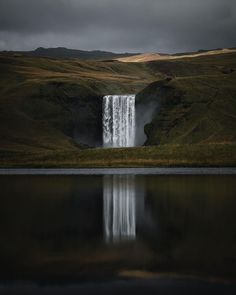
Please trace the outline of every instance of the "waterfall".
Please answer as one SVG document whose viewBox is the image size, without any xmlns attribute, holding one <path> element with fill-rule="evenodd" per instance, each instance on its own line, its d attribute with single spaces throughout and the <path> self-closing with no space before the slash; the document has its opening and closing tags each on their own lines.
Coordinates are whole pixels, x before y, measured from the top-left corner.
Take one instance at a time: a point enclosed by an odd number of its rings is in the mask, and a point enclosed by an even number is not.
<svg viewBox="0 0 236 295">
<path fill-rule="evenodd" d="M 108 175 L 104 176 L 103 191 L 103 203 L 104 225 L 104 229 L 105 239 L 108 241 L 114 241 L 127 240 L 134 239 L 136 235 L 136 217 L 135 184 L 135 180 L 133 175 L 114 175 L 112 176 Z"/>
<path fill-rule="evenodd" d="M 135 95 L 108 95 L 103 97 L 103 147 L 130 147 L 134 146 L 135 142 Z"/>
</svg>

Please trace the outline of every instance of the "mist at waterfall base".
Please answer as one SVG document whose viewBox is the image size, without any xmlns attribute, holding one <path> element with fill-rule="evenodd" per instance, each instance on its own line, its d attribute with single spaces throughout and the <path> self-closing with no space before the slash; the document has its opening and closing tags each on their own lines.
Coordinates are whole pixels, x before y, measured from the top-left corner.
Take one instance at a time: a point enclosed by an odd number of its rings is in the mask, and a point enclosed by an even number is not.
<svg viewBox="0 0 236 295">
<path fill-rule="evenodd" d="M 144 145 L 147 139 L 147 137 L 145 133 L 145 125 L 151 123 L 152 119 L 153 121 L 154 116 L 157 112 L 159 107 L 159 103 L 156 101 L 151 101 L 144 103 L 136 104 L 135 113 L 136 111 L 136 125 L 135 140 L 135 144 L 136 146 L 140 146 Z"/>
<path fill-rule="evenodd" d="M 145 106 L 144 104 L 140 104 L 136 107 L 135 99 L 136 95 L 132 94 L 133 95 L 107 95 L 103 97 L 103 146 L 115 148 L 116 147 L 129 147 L 140 146 L 144 144 L 146 140 L 146 135 L 144 131 L 144 126 L 148 123 L 150 123 L 157 108 L 157 102 L 148 102 Z"/>
</svg>

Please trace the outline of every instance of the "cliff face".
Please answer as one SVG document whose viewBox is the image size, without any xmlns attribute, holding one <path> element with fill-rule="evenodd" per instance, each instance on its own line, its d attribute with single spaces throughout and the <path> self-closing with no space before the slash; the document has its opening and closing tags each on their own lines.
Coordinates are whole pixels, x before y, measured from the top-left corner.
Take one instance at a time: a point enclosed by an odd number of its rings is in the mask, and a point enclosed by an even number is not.
<svg viewBox="0 0 236 295">
<path fill-rule="evenodd" d="M 152 113 L 145 125 L 145 130 L 146 138 L 145 145 L 173 144 L 218 143 L 235 143 L 236 139 L 236 54 L 227 54 L 227 55 L 204 57 L 165 62 L 152 62 L 147 64 L 150 70 L 154 72 L 159 71 L 166 76 L 166 79 L 152 83 L 143 90 L 137 96 L 137 101 L 138 107 L 141 111 L 139 117 L 145 116 L 145 106 L 151 105 Z"/>
<path fill-rule="evenodd" d="M 150 104 L 150 101 L 156 104 L 156 108 L 149 121 L 145 126 L 146 140 L 145 145 L 174 144 L 217 143 L 229 143 L 236 142 L 236 88 L 235 84 L 236 78 L 235 74 L 214 76 L 204 77 L 193 77 L 175 78 L 169 81 L 167 80 L 153 83 L 138 94 L 137 99 L 140 105 Z"/>
<path fill-rule="evenodd" d="M 101 145 L 102 131 L 102 104 L 101 102 L 102 98 L 98 92 L 88 89 L 79 83 L 67 81 L 50 81 L 45 84 L 40 85 L 38 91 L 31 98 L 31 104 L 29 105 L 27 99 L 24 110 L 28 113 L 28 115 L 35 120 L 42 119 L 46 121 L 48 125 L 56 130 L 61 132 L 63 136 L 67 136 L 72 144 L 80 146 L 92 146 Z"/>
</svg>

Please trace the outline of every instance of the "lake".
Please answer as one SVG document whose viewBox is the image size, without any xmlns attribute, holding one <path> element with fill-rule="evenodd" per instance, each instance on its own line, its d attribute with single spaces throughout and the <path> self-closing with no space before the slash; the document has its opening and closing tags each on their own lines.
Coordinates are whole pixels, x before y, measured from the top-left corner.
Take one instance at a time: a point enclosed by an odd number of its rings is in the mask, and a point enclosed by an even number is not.
<svg viewBox="0 0 236 295">
<path fill-rule="evenodd" d="M 175 170 L 179 173 L 156 173 L 127 173 L 123 170 L 116 174 L 108 172 L 94 174 L 85 172 L 72 175 L 13 175 L 0 175 L 1 192 L 0 223 L 1 242 L 0 247 L 0 274 L 1 282 L 0 293 L 9 292 L 20 294 L 30 294 L 39 292 L 38 286 L 44 286 L 43 294 L 65 294 L 75 294 L 81 288 L 80 293 L 93 294 L 100 288 L 103 292 L 108 293 L 117 285 L 117 290 L 123 286 L 128 286 L 138 294 L 142 288 L 146 290 L 152 286 L 155 290 L 173 288 L 173 292 L 164 294 L 173 294 L 174 290 L 188 290 L 193 294 L 197 286 L 208 294 L 210 289 L 214 294 L 235 292 L 236 255 L 236 176 L 231 169 L 222 174 L 210 172 L 207 174 L 199 171 Z M 71 286 L 66 292 L 65 287 Z M 186 289 L 186 283 L 190 290 Z"/>
</svg>

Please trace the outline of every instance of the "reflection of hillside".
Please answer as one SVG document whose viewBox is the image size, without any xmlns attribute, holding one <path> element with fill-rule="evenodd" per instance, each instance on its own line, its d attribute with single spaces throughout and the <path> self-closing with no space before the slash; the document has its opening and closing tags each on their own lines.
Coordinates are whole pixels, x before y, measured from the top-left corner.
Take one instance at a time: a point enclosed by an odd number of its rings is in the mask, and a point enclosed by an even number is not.
<svg viewBox="0 0 236 295">
<path fill-rule="evenodd" d="M 223 275 L 227 272 L 232 275 L 234 271 L 233 267 L 235 259 L 235 249 L 236 241 L 233 235 L 235 220 L 235 190 L 234 177 L 228 176 L 181 176 L 155 177 L 152 176 L 147 178 L 147 198 L 151 205 L 153 216 L 158 216 L 159 232 L 158 240 L 154 234 L 145 236 L 145 240 L 153 251 L 158 262 L 158 269 L 166 269 L 166 266 L 170 266 L 174 269 L 185 271 L 219 274 Z M 224 267 L 225 261 L 232 261 L 227 264 L 227 269 Z"/>
</svg>

